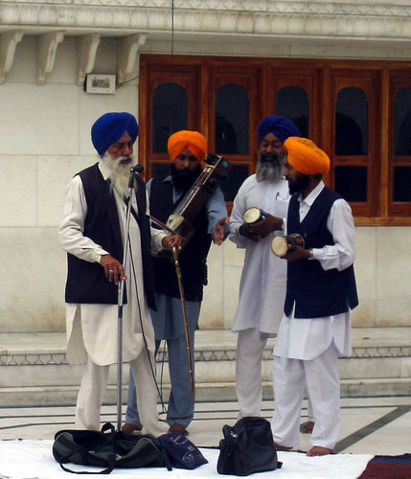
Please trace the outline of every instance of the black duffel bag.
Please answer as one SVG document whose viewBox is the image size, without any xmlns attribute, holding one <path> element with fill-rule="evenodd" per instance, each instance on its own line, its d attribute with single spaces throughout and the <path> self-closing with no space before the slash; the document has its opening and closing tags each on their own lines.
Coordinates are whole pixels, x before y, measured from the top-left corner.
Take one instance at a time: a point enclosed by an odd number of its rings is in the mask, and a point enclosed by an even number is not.
<svg viewBox="0 0 411 479">
<path fill-rule="evenodd" d="M 274 470 L 281 467 L 282 463 L 278 461 L 276 449 L 274 443 L 270 424 L 266 419 L 259 417 L 245 417 L 237 421 L 233 427 L 226 425 L 222 429 L 224 438 L 220 441 L 219 446 L 220 451 L 217 464 L 217 472 L 220 474 L 244 476 L 254 473 Z"/>
<path fill-rule="evenodd" d="M 165 467 L 170 468 L 167 464 L 161 451 L 154 438 L 150 436 L 126 434 L 122 432 L 115 432 L 114 426 L 110 423 L 106 423 L 101 431 L 85 430 L 61 430 L 55 434 L 52 451 L 55 459 L 65 471 L 82 474 L 108 474 L 115 468 Z M 66 463 L 71 463 L 102 468 L 98 471 L 75 471 L 63 465 Z"/>
<path fill-rule="evenodd" d="M 85 430 L 62 430 L 56 433 L 52 451 L 55 459 L 64 471 L 81 474 L 108 474 L 115 468 L 165 467 L 169 470 L 175 468 L 194 469 L 208 462 L 197 447 L 185 437 L 177 433 L 164 434 L 157 438 L 147 435 L 132 435 L 121 432 L 116 432 L 114 426 L 110 423 L 106 423 L 101 431 Z M 98 471 L 75 471 L 63 465 L 67 463 L 71 463 L 102 468 Z"/>
</svg>

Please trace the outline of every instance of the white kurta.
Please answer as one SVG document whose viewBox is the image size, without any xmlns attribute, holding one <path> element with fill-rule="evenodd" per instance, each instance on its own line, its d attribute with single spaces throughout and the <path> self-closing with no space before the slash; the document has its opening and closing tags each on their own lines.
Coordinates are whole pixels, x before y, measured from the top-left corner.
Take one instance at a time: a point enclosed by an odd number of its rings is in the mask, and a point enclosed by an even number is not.
<svg viewBox="0 0 411 479">
<path fill-rule="evenodd" d="M 284 178 L 275 183 L 267 181 L 257 181 L 256 175 L 252 175 L 244 181 L 236 196 L 230 220 L 231 230 L 229 237 L 238 247 L 246 249 L 240 285 L 239 302 L 231 329 L 235 332 L 251 328 L 257 328 L 260 332 L 275 335 L 283 312 L 287 266 L 285 261 L 275 256 L 271 251 L 271 242 L 276 232 L 271 233 L 257 243 L 239 234 L 239 228 L 244 222 L 242 217 L 247 208 L 258 207 L 275 216 L 285 218 L 289 199 L 288 184 Z"/>
<path fill-rule="evenodd" d="M 274 350 L 274 355 L 290 358 L 306 360 L 312 360 L 328 349 L 333 342 L 340 356 L 349 356 L 351 352 L 351 331 L 350 312 L 349 312 L 322 318 L 302 319 L 294 318 L 293 314 L 289 319 L 286 315 L 282 318 Z M 313 249 L 313 257 L 320 262 L 324 270 L 335 268 L 341 271 L 353 264 L 355 257 L 355 228 L 350 206 L 345 200 L 340 199 L 333 202 L 327 222 L 327 227 L 333 237 L 335 244 Z M 300 196 L 300 222 L 304 219 L 311 206 L 324 187 L 322 180 L 313 191 L 302 201 Z"/>
<path fill-rule="evenodd" d="M 333 450 L 338 438 L 340 424 L 338 356 L 351 354 L 350 337 L 350 312 L 319 318 L 295 318 L 293 310 L 291 317 L 283 316 L 274 349 L 275 354 L 273 377 L 275 402 L 276 406 L 272 424 L 274 441 L 284 446 L 297 446 L 299 442 L 299 417 L 305 382 L 311 402 L 315 424 L 311 437 L 311 444 Z M 339 199 L 333 203 L 327 221 L 327 228 L 332 235 L 335 244 L 313 249 L 313 260 L 319 261 L 324 270 L 335 268 L 340 271 L 345 269 L 353 263 L 355 255 L 355 228 L 350 206 L 345 200 Z M 321 181 L 317 186 L 303 201 L 300 195 L 300 222 L 304 219 L 315 200 L 325 186 Z"/>
<path fill-rule="evenodd" d="M 95 364 L 102 365 L 117 363 L 117 347 L 118 309 L 117 305 L 90 304 L 67 304 L 66 308 L 67 344 L 67 360 L 73 364 L 81 364 L 85 362 L 88 355 Z M 132 252 L 126 271 L 127 280 L 126 285 L 128 302 L 123 308 L 123 345 L 122 360 L 127 362 L 137 357 L 144 347 L 143 329 L 150 350 L 154 352 L 154 334 L 144 292 L 140 236 L 138 224 L 131 214 L 129 233 Z M 87 213 L 87 205 L 81 178 L 77 174 L 68 185 L 64 210 L 64 217 L 59 229 L 59 237 L 62 245 L 65 250 L 83 260 L 91 262 L 100 262 L 101 255 L 109 253 L 103 250 L 101 246 L 95 243 L 89 238 L 83 235 L 84 224 Z M 115 195 L 119 216 L 122 239 L 125 227 L 126 217 L 126 204 L 115 191 Z M 161 242 L 165 235 L 162 231 L 152 229 L 152 249 L 157 250 L 162 248 Z M 109 176 L 100 162 L 99 167 L 105 179 Z M 135 196 L 132 194 L 132 204 L 137 212 Z M 123 258 L 116 258 L 121 262 Z"/>
</svg>

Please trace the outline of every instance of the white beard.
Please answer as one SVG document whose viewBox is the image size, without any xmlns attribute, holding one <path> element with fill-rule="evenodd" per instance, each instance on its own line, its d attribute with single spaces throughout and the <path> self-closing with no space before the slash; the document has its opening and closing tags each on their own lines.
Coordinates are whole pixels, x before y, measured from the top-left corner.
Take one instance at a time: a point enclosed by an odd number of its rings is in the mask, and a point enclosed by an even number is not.
<svg viewBox="0 0 411 479">
<path fill-rule="evenodd" d="M 106 168 L 109 172 L 109 177 L 111 190 L 115 189 L 114 190 L 123 197 L 126 198 L 128 195 L 130 172 L 131 167 L 135 166 L 137 163 L 137 161 L 133 154 L 129 157 L 123 157 L 115 158 L 107 152 L 100 158 Z M 122 164 L 121 161 L 129 158 L 133 159 L 130 163 L 126 164 Z"/>
</svg>

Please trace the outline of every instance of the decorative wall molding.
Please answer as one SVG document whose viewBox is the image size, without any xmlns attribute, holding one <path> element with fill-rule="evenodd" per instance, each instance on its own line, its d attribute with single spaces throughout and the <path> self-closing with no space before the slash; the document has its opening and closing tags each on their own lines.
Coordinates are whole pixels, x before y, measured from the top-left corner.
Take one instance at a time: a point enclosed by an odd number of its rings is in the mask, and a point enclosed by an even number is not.
<svg viewBox="0 0 411 479">
<path fill-rule="evenodd" d="M 100 35 L 95 33 L 91 33 L 93 34 L 84 35 L 77 39 L 78 63 L 78 84 L 83 84 L 86 74 L 91 73 L 94 67 L 97 50 L 98 46 L 100 42 Z"/>
<path fill-rule="evenodd" d="M 175 0 L 175 34 L 189 32 L 195 35 L 207 33 L 229 35 L 255 35 L 280 37 L 295 37 L 356 38 L 363 39 L 374 38 L 394 40 L 411 40 L 411 4 L 399 0 L 388 2 L 330 2 L 324 1 L 310 2 L 306 1 L 228 0 Z M 2 30 L 16 28 L 65 29 L 66 36 L 77 29 L 102 29 L 109 32 L 124 30 L 128 33 L 148 33 L 168 31 L 171 25 L 171 0 L 57 0 L 49 1 L 27 0 L 10 0 L 0 3 L 0 23 Z"/>
<path fill-rule="evenodd" d="M 23 33 L 18 31 L 11 31 L 0 35 L 0 84 L 4 83 L 7 73 L 10 71 L 13 64 L 16 47 L 23 37 Z"/>
<path fill-rule="evenodd" d="M 138 34 L 130 36 L 121 39 L 119 43 L 119 48 L 118 77 L 118 86 L 131 79 L 137 68 L 137 64 L 139 48 L 146 42 L 147 36 L 146 34 Z"/>
<path fill-rule="evenodd" d="M 382 0 L 350 2 L 346 1 L 334 2 L 327 0 L 307 1 L 229 0 L 174 0 L 174 45 L 179 53 L 202 55 L 254 56 L 256 51 L 261 55 L 326 57 L 390 59 L 409 60 L 411 55 L 411 6 L 408 0 Z M 77 80 L 80 85 L 87 74 L 92 72 L 98 48 L 103 37 L 116 37 L 118 41 L 117 77 L 119 86 L 133 78 L 138 67 L 138 53 L 169 53 L 172 21 L 171 0 L 8 0 L 0 2 L 0 84 L 4 82 L 12 66 L 16 47 L 23 35 L 38 35 L 38 84 L 43 85 L 53 68 L 58 45 L 67 37 L 78 37 L 78 64 Z"/>
<path fill-rule="evenodd" d="M 21 366 L 56 365 L 68 365 L 65 352 L 23 353 L 12 353 L 2 352 L 0 355 L 0 366 Z M 411 346 L 386 346 L 374 347 L 353 347 L 351 358 L 371 359 L 374 358 L 407 358 L 411 357 Z M 201 361 L 211 362 L 218 361 L 235 361 L 236 355 L 235 347 L 229 349 L 197 348 L 195 352 L 195 361 Z M 272 347 L 266 347 L 263 353 L 263 360 L 270 360 L 273 358 Z M 156 363 L 168 362 L 168 354 L 166 352 L 158 355 Z"/>
<path fill-rule="evenodd" d="M 38 67 L 37 84 L 42 85 L 45 83 L 46 75 L 52 71 L 54 67 L 55 59 L 58 45 L 63 41 L 64 37 L 64 32 L 54 32 L 52 33 L 45 33 L 38 37 L 37 48 L 37 59 Z"/>
</svg>

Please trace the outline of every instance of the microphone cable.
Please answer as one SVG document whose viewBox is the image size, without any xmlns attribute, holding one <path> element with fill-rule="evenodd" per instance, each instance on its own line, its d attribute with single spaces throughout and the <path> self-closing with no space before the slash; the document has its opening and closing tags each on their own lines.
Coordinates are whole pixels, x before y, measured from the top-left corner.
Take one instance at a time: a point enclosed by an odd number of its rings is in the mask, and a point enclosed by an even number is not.
<svg viewBox="0 0 411 479">
<path fill-rule="evenodd" d="M 143 340 L 144 341 L 145 349 L 150 366 L 151 373 L 155 384 L 158 396 L 162 409 L 161 415 L 167 412 L 167 411 L 162 394 L 162 391 L 159 386 L 156 376 L 155 369 L 155 365 L 153 365 L 152 357 L 149 350 L 144 326 L 142 316 L 140 300 L 138 292 L 136 274 L 131 247 L 130 234 L 128 238 L 128 243 L 130 258 L 130 263 L 133 274 L 134 286 L 137 302 L 139 313 L 139 317 Z M 155 360 L 155 354 L 154 356 L 154 362 Z"/>
</svg>

